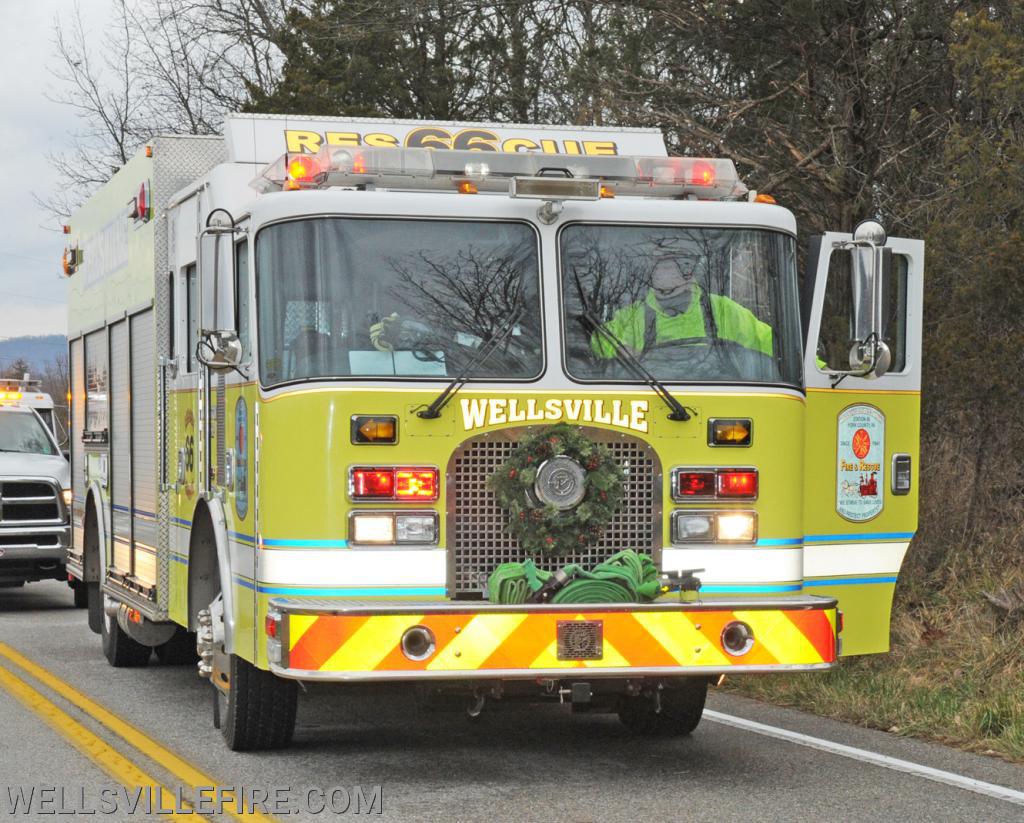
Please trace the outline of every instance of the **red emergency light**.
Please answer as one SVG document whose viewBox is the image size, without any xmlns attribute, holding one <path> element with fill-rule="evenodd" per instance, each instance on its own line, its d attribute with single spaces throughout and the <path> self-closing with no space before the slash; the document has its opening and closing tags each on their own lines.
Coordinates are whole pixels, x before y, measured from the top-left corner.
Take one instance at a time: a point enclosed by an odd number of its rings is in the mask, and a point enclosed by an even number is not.
<svg viewBox="0 0 1024 823">
<path fill-rule="evenodd" d="M 353 500 L 436 501 L 439 491 L 439 469 L 428 467 L 356 467 L 350 470 L 350 493 Z"/>
<path fill-rule="evenodd" d="M 715 492 L 715 471 L 680 471 L 677 475 L 677 494 L 683 497 L 704 497 L 713 496 Z"/>
<path fill-rule="evenodd" d="M 752 500 L 758 497 L 758 469 L 751 467 L 682 467 L 673 469 L 672 475 L 673 481 L 672 490 L 673 498 L 680 502 L 700 500 L 744 499 Z"/>
<path fill-rule="evenodd" d="M 717 492 L 720 497 L 741 498 L 756 498 L 758 490 L 758 474 L 756 470 L 722 470 L 717 474 Z"/>
<path fill-rule="evenodd" d="M 352 496 L 359 499 L 370 498 L 382 498 L 389 499 L 394 497 L 395 489 L 395 474 L 393 469 L 358 468 L 352 470 Z"/>
</svg>

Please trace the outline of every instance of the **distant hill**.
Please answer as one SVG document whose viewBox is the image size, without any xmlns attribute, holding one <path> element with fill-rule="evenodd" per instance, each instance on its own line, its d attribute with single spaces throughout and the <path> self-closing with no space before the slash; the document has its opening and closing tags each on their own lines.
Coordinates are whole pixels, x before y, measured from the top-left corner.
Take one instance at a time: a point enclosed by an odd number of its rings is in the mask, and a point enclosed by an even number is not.
<svg viewBox="0 0 1024 823">
<path fill-rule="evenodd" d="M 50 364 L 54 362 L 58 355 L 66 353 L 67 345 L 66 337 L 62 335 L 46 335 L 42 336 L 27 336 L 7 338 L 0 338 L 0 372 L 5 372 L 17 359 L 24 359 L 30 364 L 33 373 L 41 375 Z"/>
</svg>

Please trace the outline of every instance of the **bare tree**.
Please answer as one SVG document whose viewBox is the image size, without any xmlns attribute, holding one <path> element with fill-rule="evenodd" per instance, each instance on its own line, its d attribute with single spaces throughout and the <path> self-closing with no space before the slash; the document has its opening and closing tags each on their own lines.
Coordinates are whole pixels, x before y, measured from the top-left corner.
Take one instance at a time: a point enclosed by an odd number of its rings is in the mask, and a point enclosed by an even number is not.
<svg viewBox="0 0 1024 823">
<path fill-rule="evenodd" d="M 68 150 L 49 156 L 61 177 L 56 191 L 36 201 L 50 213 L 65 218 L 99 186 L 103 184 L 153 136 L 162 133 L 208 134 L 219 131 L 225 112 L 241 109 L 255 94 L 276 84 L 281 60 L 276 43 L 288 12 L 297 3 L 286 0 L 116 0 L 113 21 L 99 38 L 87 31 L 77 4 L 68 24 L 54 23 L 54 42 L 58 60 L 51 70 L 56 86 L 49 98 L 74 110 L 81 127 L 72 134 Z"/>
</svg>

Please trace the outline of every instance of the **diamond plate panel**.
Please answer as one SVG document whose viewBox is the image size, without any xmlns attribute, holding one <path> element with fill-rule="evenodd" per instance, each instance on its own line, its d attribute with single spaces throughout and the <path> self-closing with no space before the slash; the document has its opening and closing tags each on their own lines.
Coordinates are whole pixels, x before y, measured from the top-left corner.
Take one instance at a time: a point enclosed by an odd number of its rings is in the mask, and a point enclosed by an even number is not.
<svg viewBox="0 0 1024 823">
<path fill-rule="evenodd" d="M 156 223 L 154 235 L 156 334 L 156 359 L 153 364 L 154 398 L 155 407 L 166 400 L 156 388 L 159 377 L 159 358 L 172 356 L 170 349 L 169 265 L 167 205 L 176 193 L 195 182 L 216 165 L 227 160 L 225 141 L 219 137 L 181 136 L 163 136 L 153 140 L 154 157 L 152 189 Z M 170 495 L 163 485 L 163 478 L 157 478 L 158 501 L 157 582 L 157 620 L 167 616 L 169 601 L 170 536 Z M 166 419 L 161 409 L 155 408 L 156 427 L 154 449 L 166 448 Z"/>
<path fill-rule="evenodd" d="M 450 596 L 481 596 L 487 576 L 502 562 L 523 562 L 528 555 L 506 530 L 507 516 L 487 486 L 487 480 L 510 456 L 528 429 L 511 429 L 467 440 L 456 449 L 447 470 L 447 500 L 448 590 Z M 631 548 L 648 555 L 659 563 L 662 544 L 662 470 L 656 453 L 642 440 L 584 426 L 585 435 L 605 444 L 626 474 L 623 502 L 600 540 L 579 550 L 552 558 L 532 556 L 539 567 L 552 571 L 570 563 L 577 563 L 589 568 L 623 549 Z"/>
</svg>

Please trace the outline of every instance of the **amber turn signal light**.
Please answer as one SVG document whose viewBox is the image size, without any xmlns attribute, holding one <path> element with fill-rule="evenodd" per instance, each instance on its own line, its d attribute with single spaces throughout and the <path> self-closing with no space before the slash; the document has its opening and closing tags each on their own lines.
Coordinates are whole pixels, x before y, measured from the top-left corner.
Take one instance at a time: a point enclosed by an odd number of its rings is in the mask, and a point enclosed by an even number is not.
<svg viewBox="0 0 1024 823">
<path fill-rule="evenodd" d="M 713 418 L 708 421 L 708 446 L 750 446 L 752 442 L 752 419 L 717 419 Z"/>
<path fill-rule="evenodd" d="M 356 444 L 393 444 L 397 442 L 398 421 L 396 416 L 384 415 L 354 415 L 351 419 L 350 429 L 351 433 L 351 443 Z"/>
</svg>

